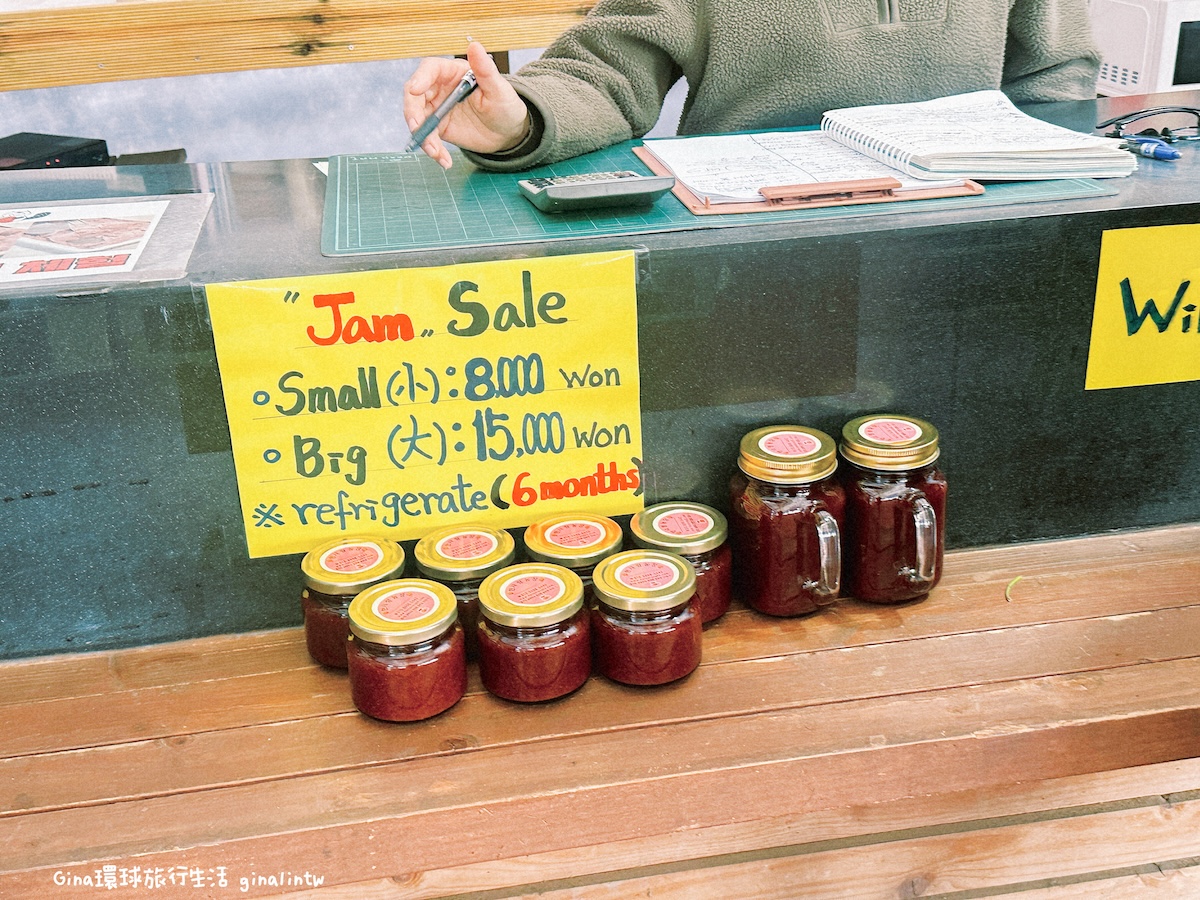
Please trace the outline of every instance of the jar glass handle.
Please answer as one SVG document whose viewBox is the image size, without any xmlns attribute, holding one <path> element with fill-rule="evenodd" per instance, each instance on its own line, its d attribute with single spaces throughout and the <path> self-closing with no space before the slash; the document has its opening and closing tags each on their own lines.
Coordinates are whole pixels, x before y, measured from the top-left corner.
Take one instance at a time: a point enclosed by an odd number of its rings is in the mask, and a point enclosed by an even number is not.
<svg viewBox="0 0 1200 900">
<path fill-rule="evenodd" d="M 819 602 L 832 602 L 838 595 L 840 588 L 841 566 L 840 532 L 835 518 L 827 510 L 818 510 L 815 515 L 820 562 L 819 581 L 806 583 L 805 587 L 817 597 Z"/>
<path fill-rule="evenodd" d="M 904 568 L 903 573 L 912 583 L 928 583 L 934 580 L 936 560 L 937 523 L 936 514 L 932 506 L 922 494 L 913 500 L 913 515 L 915 527 L 916 547 L 916 566 Z"/>
</svg>

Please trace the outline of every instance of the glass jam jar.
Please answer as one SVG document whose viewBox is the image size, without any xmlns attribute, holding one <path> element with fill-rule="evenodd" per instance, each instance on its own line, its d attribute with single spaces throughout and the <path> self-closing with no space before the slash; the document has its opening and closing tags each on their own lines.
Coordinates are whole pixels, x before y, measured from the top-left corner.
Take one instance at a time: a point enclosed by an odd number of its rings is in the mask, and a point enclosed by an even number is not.
<svg viewBox="0 0 1200 900">
<path fill-rule="evenodd" d="M 330 667 L 346 669 L 349 632 L 347 609 L 356 594 L 373 584 L 398 577 L 402 572 L 405 561 L 404 549 L 393 541 L 376 537 L 354 536 L 329 540 L 311 549 L 301 560 L 301 570 L 305 586 L 301 595 L 306 645 L 310 656 L 317 662 Z"/>
<path fill-rule="evenodd" d="M 560 698 L 584 685 L 592 670 L 589 613 L 583 602 L 583 584 L 578 575 L 562 566 L 540 563 L 525 563 L 505 568 L 485 578 L 479 593 L 479 669 L 483 686 L 497 697 L 520 702 L 535 702 Z"/>
<path fill-rule="evenodd" d="M 923 597 L 937 584 L 942 572 L 947 484 L 943 473 L 934 465 L 940 453 L 937 428 L 921 419 L 894 415 L 875 415 L 856 418 L 844 425 L 840 453 L 846 463 L 842 475 L 847 494 L 848 533 L 846 539 L 848 593 L 857 599 L 879 603 L 898 603 Z"/>
<path fill-rule="evenodd" d="M 477 629 L 479 588 L 485 577 L 514 562 L 515 543 L 509 532 L 473 524 L 465 524 L 446 527 L 431 532 L 418 541 L 413 551 L 417 568 L 422 575 L 447 585 L 453 591 L 459 606 L 459 620 L 465 636 L 468 659 L 475 660 L 478 654 Z"/>
<path fill-rule="evenodd" d="M 360 593 L 350 604 L 349 618 L 352 637 L 348 652 L 348 672 L 352 698 L 357 709 L 369 717 L 392 722 L 407 722 L 430 718 L 453 706 L 464 695 L 467 685 L 467 667 L 463 634 L 458 622 L 458 604 L 449 588 L 432 580 L 411 578 L 383 582 Z"/>
<path fill-rule="evenodd" d="M 694 569 L 686 560 L 675 554 L 640 549 L 626 551 L 609 556 L 596 566 L 594 575 L 595 607 L 592 611 L 593 655 L 597 671 L 615 681 L 632 685 L 659 685 L 682 679 L 697 667 L 701 659 L 702 623 L 697 605 L 692 602 L 696 578 Z"/>
<path fill-rule="evenodd" d="M 620 550 L 623 542 L 623 531 L 614 520 L 602 516 L 578 513 L 547 517 L 531 524 L 524 533 L 525 549 L 530 560 L 561 565 L 570 569 L 580 576 L 584 586 L 584 603 L 589 606 L 593 605 L 592 577 L 595 566 L 606 557 Z"/>
<path fill-rule="evenodd" d="M 649 507 L 632 516 L 630 527 L 633 542 L 637 547 L 679 554 L 694 566 L 696 573 L 695 601 L 699 606 L 702 622 L 706 624 L 719 618 L 730 608 L 732 592 L 732 552 L 727 541 L 728 527 L 725 517 L 717 510 L 702 504 L 672 500 Z"/>
<path fill-rule="evenodd" d="M 845 512 L 845 492 L 834 475 L 838 464 L 834 439 L 820 431 L 791 424 L 758 428 L 742 437 L 737 470 L 731 480 L 731 542 L 733 547 L 735 583 L 739 594 L 752 608 L 773 616 L 796 616 L 810 613 L 836 600 L 841 583 L 841 541 Z"/>
</svg>

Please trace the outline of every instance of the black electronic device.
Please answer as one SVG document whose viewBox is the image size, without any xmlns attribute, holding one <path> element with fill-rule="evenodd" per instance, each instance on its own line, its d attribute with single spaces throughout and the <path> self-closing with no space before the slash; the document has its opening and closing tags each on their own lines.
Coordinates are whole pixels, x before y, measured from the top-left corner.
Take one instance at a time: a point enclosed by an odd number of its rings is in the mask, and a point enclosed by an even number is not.
<svg viewBox="0 0 1200 900">
<path fill-rule="evenodd" d="M 648 206 L 674 186 L 675 180 L 672 176 L 645 175 L 630 171 L 609 171 L 560 176 L 536 177 L 518 181 L 518 189 L 534 206 L 545 212 L 554 213 L 607 207 Z"/>
<path fill-rule="evenodd" d="M 110 163 L 109 151 L 105 140 L 22 132 L 0 138 L 0 170 L 37 169 L 67 167 L 105 166 Z"/>
</svg>

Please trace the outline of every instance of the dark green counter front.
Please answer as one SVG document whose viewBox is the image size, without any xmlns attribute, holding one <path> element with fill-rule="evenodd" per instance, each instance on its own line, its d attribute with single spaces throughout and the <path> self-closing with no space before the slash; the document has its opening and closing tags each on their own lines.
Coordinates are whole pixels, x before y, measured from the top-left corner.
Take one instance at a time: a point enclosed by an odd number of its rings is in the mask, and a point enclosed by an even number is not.
<svg viewBox="0 0 1200 900">
<path fill-rule="evenodd" d="M 1084 380 L 1102 234 L 1110 229 L 1200 222 L 1200 146 L 1185 145 L 1179 162 L 1144 161 L 1137 174 L 1114 184 L 1116 195 L 995 206 L 909 211 L 784 223 L 333 258 L 320 255 L 324 175 L 302 160 L 116 170 L 0 173 L 0 204 L 211 190 L 215 198 L 184 280 L 0 293 L 0 514 L 7 593 L 0 658 L 118 646 L 299 623 L 299 557 L 248 559 L 203 284 L 216 282 L 633 248 L 639 250 L 638 303 L 647 502 L 682 497 L 725 507 L 725 486 L 741 435 L 758 425 L 793 421 L 837 433 L 845 420 L 866 412 L 891 411 L 927 418 L 939 426 L 951 492 L 946 536 L 955 548 L 1200 520 L 1200 388 L 1191 382 L 1084 392 Z M 1049 105 L 1034 112 L 1077 127 L 1100 120 L 1116 101 Z"/>
</svg>

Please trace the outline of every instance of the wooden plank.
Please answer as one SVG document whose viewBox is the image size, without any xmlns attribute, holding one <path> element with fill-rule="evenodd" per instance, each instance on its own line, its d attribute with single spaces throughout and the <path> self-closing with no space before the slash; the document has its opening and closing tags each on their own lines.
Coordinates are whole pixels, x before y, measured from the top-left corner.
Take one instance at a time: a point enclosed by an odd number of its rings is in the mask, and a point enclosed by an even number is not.
<svg viewBox="0 0 1200 900">
<path fill-rule="evenodd" d="M 1011 601 L 1004 598 L 1004 587 L 1011 579 L 957 586 L 952 581 L 938 586 L 923 603 L 889 608 L 844 598 L 809 617 L 785 620 L 761 616 L 745 609 L 734 610 L 706 632 L 706 660 L 743 658 L 782 642 L 804 649 L 860 645 L 1038 623 L 1045 623 L 1184 606 L 1195 602 L 1200 581 L 1200 557 L 1149 570 L 1136 564 L 1086 573 L 1046 575 L 1022 579 Z"/>
<path fill-rule="evenodd" d="M 1118 802 L 1143 806 L 1161 803 L 1163 795 L 1196 790 L 1200 782 L 1200 760 L 1194 759 L 1131 769 L 978 790 L 902 799 L 888 804 L 874 804 L 702 828 L 689 828 L 662 835 L 644 835 L 634 839 L 454 867 L 406 873 L 404 878 L 387 877 L 298 893 L 299 900 L 422 900 L 596 876 L 650 866 L 664 866 L 684 860 L 698 865 L 708 859 L 805 844 L 858 841 L 873 843 L 926 835 L 934 830 L 962 832 L 983 827 L 997 827 L 1037 815 L 1048 818 L 1093 814 Z M 1186 883 L 1171 876 L 1155 881 L 1161 886 Z M 1094 896 L 1068 893 L 1061 900 Z M 1112 880 L 1119 886 L 1139 877 Z M 1176 894 L 1164 893 L 1161 900 L 1174 900 Z M 1059 900 L 1050 893 L 1041 900 Z"/>
<path fill-rule="evenodd" d="M 735 606 L 727 619 L 706 631 L 706 658 L 711 661 L 739 658 L 764 639 L 777 638 L 799 648 L 810 649 L 1081 617 L 1110 615 L 1179 605 L 1196 600 L 1192 567 L 1200 541 L 1200 526 L 1180 526 L 1020 545 L 949 552 L 943 582 L 926 603 L 899 609 L 842 601 L 817 616 L 798 619 L 772 619 Z M 0 662 L 0 707 L 40 700 L 89 696 L 116 690 L 166 686 L 296 669 L 310 664 L 298 628 L 211 637 L 101 653 L 74 654 Z M 1001 606 L 1005 587 L 1019 574 L 1022 579 Z M 1079 591 L 1080 578 L 1088 578 L 1088 591 Z"/>
<path fill-rule="evenodd" d="M 254 836 L 200 847 L 165 843 L 169 849 L 154 854 L 115 854 L 111 863 L 152 869 L 180 865 L 203 869 L 223 866 L 229 872 L 263 871 L 314 872 L 330 884 L 361 879 L 364 873 L 391 872 L 404 883 L 407 874 L 434 866 L 517 855 L 530 847 L 560 848 L 601 842 L 607 837 L 634 838 L 643 834 L 707 824 L 730 815 L 730 796 L 722 794 L 721 785 L 731 791 L 738 810 L 755 815 L 761 795 L 768 816 L 778 808 L 780 786 L 796 800 L 796 779 L 808 776 L 852 776 L 848 784 L 860 786 L 859 797 L 872 791 L 869 767 L 855 772 L 807 772 L 776 770 L 770 779 L 753 784 L 743 769 L 695 776 L 703 782 L 670 783 L 657 792 L 644 785 L 615 785 L 605 791 L 604 805 L 596 809 L 588 793 L 562 792 L 529 796 L 515 804 L 492 804 L 472 809 L 447 808 L 414 819 L 392 818 L 296 832 L 256 830 Z M 0 872 L 0 890 L 7 895 L 27 896 L 54 871 L 78 865 L 97 866 L 110 860 L 90 853 L 91 844 L 73 852 L 81 863 L 61 862 L 33 870 Z M 144 835 L 164 824 L 156 811 L 140 804 L 132 809 L 112 809 L 104 822 L 121 828 L 129 817 L 141 818 Z M 1036 747 L 1017 747 L 1008 736 L 990 741 L 984 753 L 1030 752 L 1035 771 L 1042 768 Z M 938 765 L 947 762 L 935 756 L 879 759 L 881 765 Z M 227 802 L 201 810 L 207 821 L 241 813 L 240 804 Z M 1101 738 L 1102 734 L 1079 735 L 1079 745 Z M 1115 737 L 1126 744 L 1141 728 Z M 810 793 L 815 782 L 801 781 L 800 785 Z M 311 802 L 321 804 L 331 798 L 317 796 Z M 271 802 L 269 794 L 251 802 Z M 275 893 L 258 889 L 249 895 Z M 979 758 L 975 772 L 985 768 Z"/>
<path fill-rule="evenodd" d="M 0 810 L 25 812 L 136 798 L 438 755 L 457 750 L 511 745 L 613 729 L 784 710 L 860 699 L 1114 668 L 1138 663 L 1200 657 L 1200 606 L 1151 613 L 949 636 L 901 644 L 891 643 L 707 665 L 678 688 L 645 693 L 597 678 L 563 702 L 522 709 L 476 691 L 443 717 L 420 726 L 383 727 L 354 713 L 341 675 L 314 670 L 294 674 L 282 684 L 278 675 L 201 684 L 192 690 L 120 695 L 98 708 L 90 702 L 32 704 L 12 709 L 12 730 L 1 739 L 8 757 L 0 761 Z M 313 700 L 308 674 L 321 683 L 322 693 Z M 36 725 L 42 719 L 59 725 L 55 731 Z M 253 752 L 269 741 L 271 754 Z M 73 753 L 48 752 L 79 748 Z"/>
<path fill-rule="evenodd" d="M 1194 900 L 1200 896 L 1200 871 L 1193 865 L 1186 868 L 1153 869 L 1139 874 L 1079 882 L 1011 893 L 990 895 L 998 900 Z"/>
<path fill-rule="evenodd" d="M 53 699 L 91 697 L 116 691 L 160 687 L 306 668 L 313 664 L 305 649 L 302 628 L 285 628 L 229 635 L 221 635 L 106 652 L 68 654 L 0 662 L 0 708 Z"/>
<path fill-rule="evenodd" d="M 345 675 L 313 665 L 291 672 L 232 678 L 153 690 L 118 691 L 98 698 L 93 696 L 29 703 L 6 708 L 5 715 L 14 728 L 0 736 L 0 757 L 95 746 L 126 741 L 165 738 L 256 723 L 273 722 L 345 712 L 350 707 Z"/>
<path fill-rule="evenodd" d="M 964 552 L 968 557 L 972 568 L 987 577 L 1001 570 L 1015 568 L 1013 575 L 1035 573 L 1040 570 L 1057 571 L 1066 565 L 1081 573 L 1090 571 L 1094 565 L 1125 560 L 1133 562 L 1161 555 L 1180 559 L 1186 557 L 1188 548 L 1194 549 L 1200 541 L 1200 524 L 1193 523 L 1149 529 L 1129 529 L 1071 538 L 1045 540 L 1016 544 L 1003 544 L 950 553 Z M 959 567 L 965 575 L 968 570 L 963 566 Z"/>
<path fill-rule="evenodd" d="M 1191 756 L 1200 740 L 1200 659 L 1122 668 L 1111 672 L 1037 679 L 763 714 L 668 724 L 460 753 L 452 764 L 432 758 L 137 801 L 16 816 L 0 822 L 0 896 L 36 869 L 85 860 L 139 857 L 153 866 L 186 850 L 197 865 L 325 868 L 332 881 L 360 880 L 369 865 L 396 865 L 389 848 L 404 846 L 407 867 L 421 869 L 519 855 L 534 847 L 552 850 L 727 823 L 1158 763 Z"/>
<path fill-rule="evenodd" d="M 755 900 L 847 900 L 886 897 L 913 898 L 958 892 L 991 890 L 1051 878 L 1080 878 L 1100 873 L 1200 855 L 1200 799 L 1167 807 L 1126 810 L 874 845 L 767 858 L 727 865 L 666 872 L 601 884 L 538 892 L 542 900 Z"/>
<path fill-rule="evenodd" d="M 520 4 L 501 4 L 480 0 L 224 0 L 131 0 L 119 3 L 0 11 L 0 79 L 9 90 L 133 79 L 404 58 L 461 53 L 468 34 L 496 50 L 543 47 L 585 15 L 593 0 L 529 0 Z"/>
</svg>

